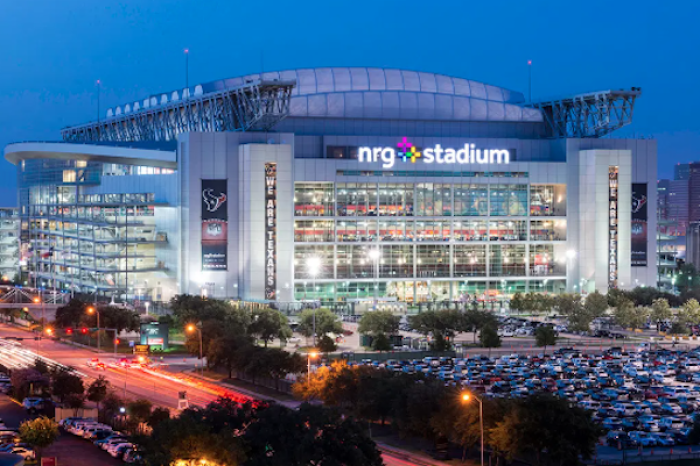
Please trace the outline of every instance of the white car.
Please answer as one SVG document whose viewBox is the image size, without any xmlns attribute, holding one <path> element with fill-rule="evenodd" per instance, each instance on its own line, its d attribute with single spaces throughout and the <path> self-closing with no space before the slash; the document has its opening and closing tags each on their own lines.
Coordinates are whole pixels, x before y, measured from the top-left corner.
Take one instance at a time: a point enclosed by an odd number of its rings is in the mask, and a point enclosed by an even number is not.
<svg viewBox="0 0 700 466">
<path fill-rule="evenodd" d="M 117 457 L 119 453 L 119 449 L 122 447 L 129 447 L 133 448 L 133 444 L 129 442 L 124 442 L 122 443 L 118 443 L 110 445 L 107 449 L 107 451 L 111 456 L 116 458 Z"/>
<path fill-rule="evenodd" d="M 10 453 L 15 454 L 21 456 L 25 460 L 34 460 L 36 455 L 34 450 L 29 448 L 20 446 L 17 446 L 7 451 Z"/>
</svg>

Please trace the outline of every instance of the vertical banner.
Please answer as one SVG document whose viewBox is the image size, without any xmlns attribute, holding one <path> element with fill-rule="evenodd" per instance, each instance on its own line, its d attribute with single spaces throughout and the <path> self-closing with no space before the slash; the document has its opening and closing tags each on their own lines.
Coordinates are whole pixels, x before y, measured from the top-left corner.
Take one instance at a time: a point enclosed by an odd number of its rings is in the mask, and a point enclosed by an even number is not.
<svg viewBox="0 0 700 466">
<path fill-rule="evenodd" d="M 277 223 L 276 213 L 277 201 L 277 188 L 276 163 L 265 163 L 265 194 L 264 198 L 265 202 L 265 299 L 270 300 L 277 300 L 276 289 L 277 285 L 276 280 L 276 245 Z"/>
<path fill-rule="evenodd" d="M 647 191 L 647 183 L 632 183 L 632 205 L 631 228 L 631 266 L 648 266 L 647 248 L 648 220 Z"/>
<path fill-rule="evenodd" d="M 202 254 L 202 271 L 227 270 L 227 180 L 206 180 L 201 180 L 202 196 L 202 240 L 201 244 Z"/>
<path fill-rule="evenodd" d="M 610 289 L 617 288 L 618 276 L 618 186 L 618 174 L 619 170 L 618 166 L 610 166 L 609 169 L 609 255 L 609 276 L 608 285 Z"/>
</svg>

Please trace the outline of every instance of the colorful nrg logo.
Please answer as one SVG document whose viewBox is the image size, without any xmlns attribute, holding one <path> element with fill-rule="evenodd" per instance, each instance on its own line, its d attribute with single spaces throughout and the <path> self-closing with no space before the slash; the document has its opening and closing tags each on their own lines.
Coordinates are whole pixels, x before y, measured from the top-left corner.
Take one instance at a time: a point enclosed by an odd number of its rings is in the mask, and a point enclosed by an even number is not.
<svg viewBox="0 0 700 466">
<path fill-rule="evenodd" d="M 408 142 L 407 138 L 403 137 L 402 141 L 397 144 L 398 149 L 403 149 L 403 151 L 400 150 L 397 155 L 402 158 L 405 163 L 409 157 L 412 163 L 415 163 L 416 159 L 421 157 L 421 153 L 417 149 L 412 143 Z"/>
</svg>

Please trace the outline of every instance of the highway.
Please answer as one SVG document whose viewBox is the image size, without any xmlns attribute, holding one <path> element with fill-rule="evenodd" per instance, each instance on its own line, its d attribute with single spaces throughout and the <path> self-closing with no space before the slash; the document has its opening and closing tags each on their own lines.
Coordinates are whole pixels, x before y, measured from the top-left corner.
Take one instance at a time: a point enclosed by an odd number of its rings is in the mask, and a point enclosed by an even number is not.
<svg viewBox="0 0 700 466">
<path fill-rule="evenodd" d="M 242 400 L 249 399 L 245 395 L 224 389 L 214 384 L 205 383 L 182 375 L 179 370 L 193 367 L 196 360 L 187 358 L 167 357 L 162 361 L 173 366 L 154 370 L 148 369 L 118 367 L 112 353 L 103 353 L 99 355 L 92 351 L 57 342 L 49 339 L 34 340 L 29 332 L 0 323 L 0 338 L 26 338 L 22 341 L 8 340 L 0 340 L 0 364 L 10 367 L 24 367 L 33 365 L 36 358 L 40 357 L 50 364 L 59 364 L 72 367 L 86 380 L 86 384 L 102 375 L 110 382 L 117 393 L 123 397 L 125 393 L 127 398 L 145 398 L 157 405 L 173 408 L 178 408 L 179 392 L 186 391 L 190 404 L 205 405 L 220 396 L 228 396 Z M 97 356 L 106 364 L 106 371 L 87 366 L 87 361 Z M 118 358 L 130 357 L 129 355 L 118 355 Z"/>
</svg>

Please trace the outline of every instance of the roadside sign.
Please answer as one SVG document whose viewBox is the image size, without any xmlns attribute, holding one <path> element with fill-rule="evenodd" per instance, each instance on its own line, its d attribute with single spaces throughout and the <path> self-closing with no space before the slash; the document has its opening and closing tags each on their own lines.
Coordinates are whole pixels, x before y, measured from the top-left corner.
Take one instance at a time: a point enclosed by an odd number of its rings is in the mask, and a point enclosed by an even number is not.
<svg viewBox="0 0 700 466">
<path fill-rule="evenodd" d="M 143 355 L 148 356 L 150 346 L 148 345 L 134 345 L 133 348 L 133 353 L 136 355 Z"/>
<path fill-rule="evenodd" d="M 55 457 L 43 457 L 41 460 L 41 466 L 58 466 L 57 458 Z"/>
</svg>

